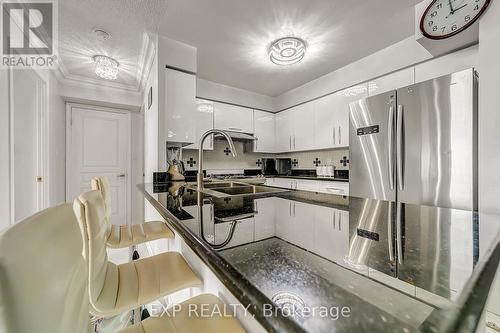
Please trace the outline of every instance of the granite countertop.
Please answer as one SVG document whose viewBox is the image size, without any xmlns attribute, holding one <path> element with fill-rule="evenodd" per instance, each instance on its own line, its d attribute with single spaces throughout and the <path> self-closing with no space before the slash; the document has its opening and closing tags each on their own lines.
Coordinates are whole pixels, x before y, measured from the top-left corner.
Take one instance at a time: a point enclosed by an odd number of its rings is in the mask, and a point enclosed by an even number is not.
<svg viewBox="0 0 500 333">
<path fill-rule="evenodd" d="M 176 184 L 161 186 L 146 184 L 138 186 L 146 198 L 244 306 L 251 305 L 250 311 L 267 331 L 288 332 L 357 332 L 364 331 L 405 332 L 457 332 L 459 327 L 463 332 L 474 332 L 495 274 L 500 256 L 499 238 L 500 216 L 483 220 L 477 213 L 450 209 L 404 204 L 404 220 L 396 224 L 388 218 L 391 206 L 388 202 L 301 191 L 290 191 L 274 194 L 226 198 L 216 198 Z M 291 308 L 296 310 L 292 317 L 287 310 Z"/>
</svg>

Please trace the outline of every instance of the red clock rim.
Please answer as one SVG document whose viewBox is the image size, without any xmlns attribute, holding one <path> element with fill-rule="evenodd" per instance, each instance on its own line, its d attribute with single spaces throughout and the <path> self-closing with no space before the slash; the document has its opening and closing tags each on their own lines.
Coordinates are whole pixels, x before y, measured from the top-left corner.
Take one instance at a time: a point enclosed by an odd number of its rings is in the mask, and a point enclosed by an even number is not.
<svg viewBox="0 0 500 333">
<path fill-rule="evenodd" d="M 486 0 L 485 4 L 478 14 L 466 25 L 459 29 L 455 31 L 445 35 L 441 36 L 437 36 L 431 35 L 426 32 L 424 28 L 424 20 L 431 8 L 438 0 L 433 0 L 426 9 L 421 17 L 420 22 L 420 30 L 425 37 L 434 40 L 440 40 L 449 38 L 462 32 L 472 26 L 484 13 L 490 4 L 491 0 Z"/>
</svg>

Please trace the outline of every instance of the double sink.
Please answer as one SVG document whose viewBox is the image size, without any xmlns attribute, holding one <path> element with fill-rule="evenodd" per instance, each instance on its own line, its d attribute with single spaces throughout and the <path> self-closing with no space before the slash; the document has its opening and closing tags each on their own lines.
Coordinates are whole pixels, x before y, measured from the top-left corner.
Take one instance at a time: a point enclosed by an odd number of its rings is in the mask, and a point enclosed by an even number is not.
<svg viewBox="0 0 500 333">
<path fill-rule="evenodd" d="M 283 189 L 279 189 L 261 185 L 257 185 L 241 182 L 211 182 L 209 183 L 204 183 L 204 188 L 200 191 L 202 192 L 219 198 L 240 196 L 269 194 L 274 193 L 285 192 L 289 190 Z M 196 185 L 188 185 L 188 187 L 198 190 Z"/>
</svg>

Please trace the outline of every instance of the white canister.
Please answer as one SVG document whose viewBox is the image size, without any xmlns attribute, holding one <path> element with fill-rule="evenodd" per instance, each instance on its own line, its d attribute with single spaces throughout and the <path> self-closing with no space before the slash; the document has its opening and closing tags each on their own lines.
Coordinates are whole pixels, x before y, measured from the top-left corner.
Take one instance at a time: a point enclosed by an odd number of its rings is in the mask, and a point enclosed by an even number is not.
<svg viewBox="0 0 500 333">
<path fill-rule="evenodd" d="M 334 167 L 333 165 L 329 165 L 327 166 L 326 167 L 326 176 L 330 177 L 334 177 Z"/>
</svg>

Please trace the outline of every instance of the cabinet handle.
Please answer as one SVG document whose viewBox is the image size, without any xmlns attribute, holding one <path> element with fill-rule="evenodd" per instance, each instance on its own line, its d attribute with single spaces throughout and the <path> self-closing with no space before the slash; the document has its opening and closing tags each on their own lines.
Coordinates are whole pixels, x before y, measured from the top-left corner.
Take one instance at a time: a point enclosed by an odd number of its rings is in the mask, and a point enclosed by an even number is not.
<svg viewBox="0 0 500 333">
<path fill-rule="evenodd" d="M 292 144 L 291 141 L 292 143 L 291 139 L 292 141 L 291 136 L 290 134 L 289 139 L 289 149 L 292 150 Z"/>
<path fill-rule="evenodd" d="M 333 142 L 335 146 L 336 143 L 336 129 L 334 126 L 333 131 Z"/>
<path fill-rule="evenodd" d="M 292 211 L 291 206 L 292 204 L 290 200 L 289 205 L 289 215 L 291 218 L 292 214 L 291 209 Z"/>
<path fill-rule="evenodd" d="M 295 206 L 296 206 L 294 202 L 293 204 L 293 214 L 294 218 L 296 215 L 295 210 Z"/>
<path fill-rule="evenodd" d="M 339 211 L 339 220 L 338 227 L 340 232 L 341 230 L 341 225 L 342 221 L 341 214 Z"/>
<path fill-rule="evenodd" d="M 339 131 L 339 143 L 340 145 L 342 141 L 341 132 L 341 126 L 338 127 Z"/>
<path fill-rule="evenodd" d="M 255 138 L 255 142 L 254 140 L 255 144 L 255 149 L 257 152 L 258 148 L 258 138 Z"/>
<path fill-rule="evenodd" d="M 336 213 L 334 210 L 333 215 L 333 228 L 335 232 L 336 226 Z"/>
<path fill-rule="evenodd" d="M 294 149 L 296 149 L 295 136 L 294 134 L 293 139 L 293 145 Z"/>
<path fill-rule="evenodd" d="M 240 128 L 232 127 L 227 128 L 230 130 L 238 131 L 242 131 L 242 129 Z"/>
</svg>

